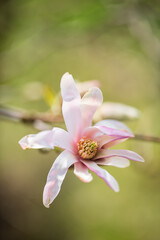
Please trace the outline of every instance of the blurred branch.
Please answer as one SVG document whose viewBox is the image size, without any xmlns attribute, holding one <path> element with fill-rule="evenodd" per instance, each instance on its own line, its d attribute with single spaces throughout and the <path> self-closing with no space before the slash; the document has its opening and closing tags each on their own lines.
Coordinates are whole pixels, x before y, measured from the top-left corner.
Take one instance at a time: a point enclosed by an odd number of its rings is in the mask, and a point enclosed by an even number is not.
<svg viewBox="0 0 160 240">
<path fill-rule="evenodd" d="M 135 137 L 132 139 L 138 140 L 152 142 L 160 143 L 160 137 L 150 136 L 139 134 L 135 134 Z"/>
<path fill-rule="evenodd" d="M 48 124 L 55 123 L 63 123 L 63 117 L 61 114 L 57 115 L 56 115 L 52 113 L 29 113 L 22 111 L 24 110 L 6 108 L 4 107 L 0 107 L 0 119 L 8 120 L 17 122 L 21 122 L 25 124 L 29 124 L 34 126 L 33 127 L 39 130 L 46 130 L 51 128 L 52 127 Z M 139 134 L 135 134 L 135 137 L 132 139 L 138 140 L 152 142 L 160 143 L 160 137 L 150 136 Z"/>
<path fill-rule="evenodd" d="M 63 123 L 63 116 L 59 114 L 60 115 L 55 115 L 52 113 L 29 113 L 23 110 L 0 107 L 0 119 L 8 120 L 16 122 L 21 122 L 25 124 L 29 124 L 34 126 L 33 127 L 39 130 L 46 130 L 50 128 L 50 125 L 46 123 Z"/>
<path fill-rule="evenodd" d="M 62 115 L 55 115 L 52 113 L 30 113 L 24 112 L 22 109 L 21 111 L 17 109 L 17 110 L 1 107 L 0 110 L 0 118 L 2 118 L 18 122 L 22 122 L 31 124 L 36 120 L 40 120 L 49 123 L 55 122 L 53 123 L 59 122 L 63 122 L 63 118 Z"/>
</svg>

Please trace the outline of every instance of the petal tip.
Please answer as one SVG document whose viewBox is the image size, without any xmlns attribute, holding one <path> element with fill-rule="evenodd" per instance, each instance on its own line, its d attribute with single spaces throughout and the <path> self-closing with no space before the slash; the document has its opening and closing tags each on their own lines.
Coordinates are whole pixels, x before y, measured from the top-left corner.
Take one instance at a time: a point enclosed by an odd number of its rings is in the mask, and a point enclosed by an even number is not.
<svg viewBox="0 0 160 240">
<path fill-rule="evenodd" d="M 114 191 L 118 193 L 119 191 L 120 193 L 120 188 L 119 188 Z"/>
<path fill-rule="evenodd" d="M 47 200 L 47 198 L 43 192 L 43 205 L 47 208 L 49 208 L 51 203 L 51 202 L 50 199 L 51 201 L 50 196 Z"/>
<path fill-rule="evenodd" d="M 48 203 L 48 205 L 46 204 L 43 205 L 47 208 L 51 207 L 50 206 Z"/>
<path fill-rule="evenodd" d="M 26 143 L 27 136 L 24 137 L 20 140 L 18 142 L 20 146 L 23 150 L 25 150 L 29 149 Z"/>
<path fill-rule="evenodd" d="M 67 72 L 62 76 L 60 85 L 61 89 L 61 94 L 64 101 L 69 102 L 77 98 L 80 99 L 80 95 L 77 88 L 74 80 L 72 75 Z"/>
<path fill-rule="evenodd" d="M 142 158 L 138 161 L 141 162 L 145 162 L 145 160 L 141 157 Z"/>
<path fill-rule="evenodd" d="M 117 185 L 113 188 L 111 189 L 115 192 L 119 192 L 120 190 L 118 182 Z"/>
</svg>

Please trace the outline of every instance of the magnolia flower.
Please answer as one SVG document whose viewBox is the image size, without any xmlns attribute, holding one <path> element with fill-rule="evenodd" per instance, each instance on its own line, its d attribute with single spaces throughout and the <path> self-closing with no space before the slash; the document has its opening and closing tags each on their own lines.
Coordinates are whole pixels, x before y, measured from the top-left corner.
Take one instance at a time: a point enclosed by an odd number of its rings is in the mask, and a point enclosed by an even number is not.
<svg viewBox="0 0 160 240">
<path fill-rule="evenodd" d="M 54 147 L 60 147 L 63 151 L 54 162 L 49 172 L 43 194 L 43 203 L 47 208 L 57 196 L 60 191 L 62 183 L 70 166 L 74 165 L 74 173 L 78 178 L 84 182 L 88 182 L 92 181 L 92 175 L 87 171 L 90 170 L 103 179 L 110 188 L 116 192 L 120 190 L 117 182 L 113 176 L 107 171 L 99 166 L 113 166 L 121 168 L 129 166 L 129 160 L 144 162 L 143 158 L 134 152 L 127 150 L 114 150 L 109 148 L 134 136 L 126 125 L 118 121 L 112 120 L 103 120 L 92 126 L 91 126 L 94 113 L 98 107 L 102 104 L 103 98 L 101 90 L 96 87 L 91 88 L 81 99 L 79 91 L 78 91 L 73 78 L 69 73 L 65 73 L 62 77 L 61 82 L 61 92 L 63 100 L 62 109 L 63 115 L 67 130 L 55 127 L 51 130 L 42 131 L 37 134 L 34 134 L 26 136 L 19 141 L 20 146 L 24 149 L 38 149 L 43 148 L 54 149 Z"/>
</svg>

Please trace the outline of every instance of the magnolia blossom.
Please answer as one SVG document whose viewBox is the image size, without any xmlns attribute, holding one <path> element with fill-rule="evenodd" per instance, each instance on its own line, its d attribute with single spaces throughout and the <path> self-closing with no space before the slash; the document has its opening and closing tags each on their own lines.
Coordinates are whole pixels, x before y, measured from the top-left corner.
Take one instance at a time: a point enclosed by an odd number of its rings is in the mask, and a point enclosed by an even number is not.
<svg viewBox="0 0 160 240">
<path fill-rule="evenodd" d="M 24 149 L 38 149 L 43 148 L 54 149 L 55 146 L 63 149 L 63 151 L 54 162 L 49 172 L 43 194 L 43 203 L 47 208 L 57 196 L 61 188 L 62 183 L 70 166 L 74 165 L 74 173 L 78 178 L 84 182 L 88 182 L 92 181 L 92 174 L 87 170 L 90 170 L 105 181 L 110 188 L 116 192 L 119 192 L 119 185 L 113 176 L 106 170 L 99 166 L 112 166 L 124 168 L 130 165 L 128 160 L 143 162 L 143 158 L 134 152 L 127 150 L 114 150 L 109 148 L 134 136 L 133 135 L 129 128 L 124 124 L 118 121 L 112 120 L 102 120 L 91 127 L 93 116 L 97 109 L 102 104 L 103 98 L 102 93 L 100 89 L 96 87 L 91 88 L 81 99 L 79 91 L 78 91 L 73 78 L 69 73 L 65 73 L 62 77 L 61 82 L 61 92 L 63 100 L 62 111 L 67 130 L 55 127 L 51 130 L 44 131 L 26 136 L 19 141 L 20 146 Z"/>
</svg>

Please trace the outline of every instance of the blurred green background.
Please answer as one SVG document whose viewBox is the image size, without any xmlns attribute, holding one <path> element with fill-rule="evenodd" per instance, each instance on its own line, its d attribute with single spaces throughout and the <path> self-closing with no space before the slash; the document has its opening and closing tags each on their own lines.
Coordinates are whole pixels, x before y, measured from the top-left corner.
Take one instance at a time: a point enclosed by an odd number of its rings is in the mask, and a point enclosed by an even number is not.
<svg viewBox="0 0 160 240">
<path fill-rule="evenodd" d="M 120 102 L 136 107 L 142 112 L 139 120 L 126 122 L 136 133 L 155 135 L 160 136 L 160 2 L 152 0 L 94 0 L 61 1 L 47 0 L 2 0 L 0 4 L 0 96 L 1 104 L 26 109 L 31 112 L 36 111 L 48 111 L 49 107 L 42 97 L 41 90 L 46 84 L 58 92 L 61 77 L 66 71 L 72 73 L 76 80 L 83 81 L 96 79 L 101 82 L 105 101 Z M 111 167 L 107 169 L 118 180 L 121 189 L 120 193 L 113 193 L 100 178 L 94 175 L 94 180 L 89 184 L 85 184 L 75 177 L 71 169 L 68 173 L 59 195 L 48 210 L 42 204 L 42 193 L 48 172 L 57 155 L 53 152 L 43 154 L 36 150 L 23 151 L 18 144 L 19 139 L 26 135 L 37 131 L 31 126 L 7 121 L 0 121 L 1 134 L 0 143 L 0 184 L 1 188 L 0 195 L 0 233 L 1 239 L 48 240 L 52 239 L 97 240 L 113 239 L 132 240 L 156 240 L 160 239 L 160 148 L 158 144 L 130 140 L 118 147 L 135 151 L 145 158 L 145 164 L 132 163 L 128 169 L 118 169 Z"/>
</svg>

